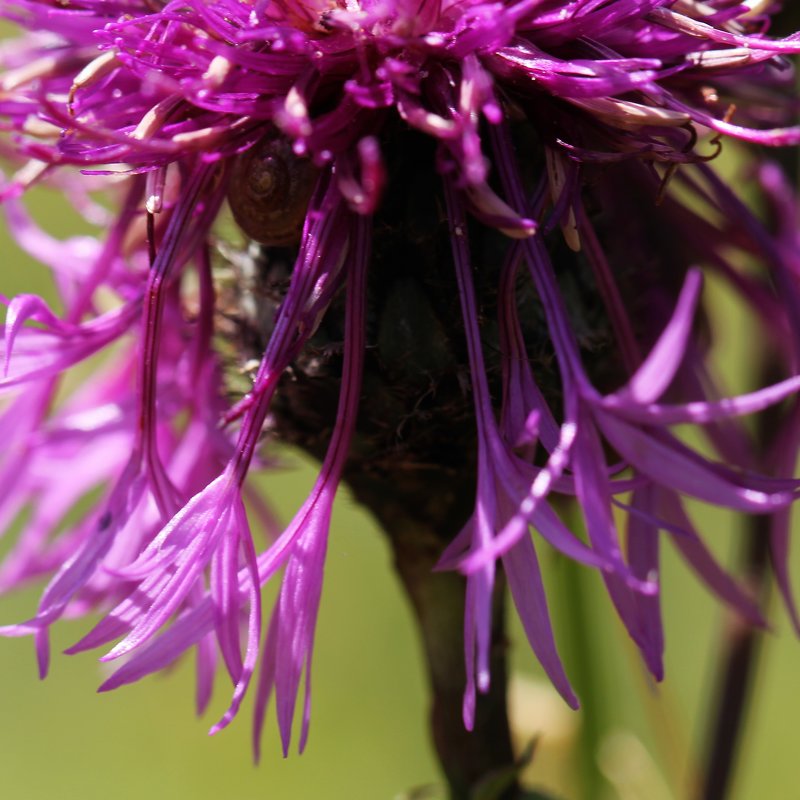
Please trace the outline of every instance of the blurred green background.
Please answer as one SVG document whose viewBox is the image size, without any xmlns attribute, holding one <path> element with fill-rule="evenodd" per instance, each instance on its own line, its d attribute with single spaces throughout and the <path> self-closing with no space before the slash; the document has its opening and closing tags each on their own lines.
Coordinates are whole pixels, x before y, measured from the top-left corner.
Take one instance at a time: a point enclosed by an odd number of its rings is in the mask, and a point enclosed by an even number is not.
<svg viewBox="0 0 800 800">
<path fill-rule="evenodd" d="M 212 710 L 202 721 L 194 718 L 192 664 L 185 662 L 172 672 L 104 696 L 94 693 L 104 673 L 92 656 L 55 656 L 50 678 L 39 683 L 30 640 L 0 640 L 0 776 L 3 797 L 42 800 L 56 797 L 72 800 L 167 798 L 258 800 L 278 798 L 326 799 L 411 797 L 410 790 L 439 781 L 428 742 L 425 676 L 413 621 L 392 569 L 390 553 L 378 530 L 342 491 L 333 525 L 314 662 L 314 699 L 310 742 L 306 754 L 282 759 L 273 715 L 268 719 L 261 766 L 251 763 L 249 703 L 231 728 L 212 738 L 205 733 L 228 703 L 229 687 L 220 679 Z M 604 778 L 603 797 L 627 800 L 683 800 L 689 798 L 716 675 L 715 657 L 728 617 L 667 547 L 663 576 L 667 638 L 667 679 L 661 687 L 652 686 L 610 607 L 598 576 L 565 563 L 542 546 L 557 635 L 570 675 L 581 677 L 586 712 L 572 714 L 542 679 L 516 622 L 512 620 L 512 717 L 520 749 L 535 735 L 541 739 L 527 780 L 570 800 L 585 796 L 576 777 L 582 747 Z M 774 631 L 767 635 L 734 793 L 736 799 L 797 797 L 797 722 L 800 717 L 800 647 L 779 604 L 773 600 Z M 741 364 L 756 353 L 742 311 L 713 281 L 708 289 L 713 318 L 729 332 L 716 343 L 721 369 L 735 389 L 749 386 Z M 288 466 L 261 482 L 284 519 L 289 519 L 313 481 L 314 467 L 294 452 L 283 455 Z M 0 292 L 43 291 L 47 275 L 3 237 Z M 740 520 L 724 513 L 703 511 L 699 522 L 708 542 L 728 558 L 738 546 Z M 36 590 L 0 599 L 0 625 L 27 619 L 35 610 Z M 45 192 L 42 210 L 48 229 L 65 236 L 74 224 Z M 86 630 L 86 623 L 63 623 L 55 629 L 55 652 L 69 645 Z"/>
</svg>

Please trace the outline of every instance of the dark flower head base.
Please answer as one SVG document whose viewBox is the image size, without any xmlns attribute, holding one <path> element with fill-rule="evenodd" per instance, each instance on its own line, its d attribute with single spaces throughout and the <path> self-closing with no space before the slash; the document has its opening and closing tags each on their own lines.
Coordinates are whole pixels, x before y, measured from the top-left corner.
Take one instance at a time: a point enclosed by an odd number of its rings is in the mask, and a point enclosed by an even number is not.
<svg viewBox="0 0 800 800">
<path fill-rule="evenodd" d="M 771 2 L 717 0 L 530 0 L 488 3 L 368 0 L 364 2 L 85 0 L 64 4 L 15 0 L 3 4 L 4 15 L 28 31 L 3 46 L 0 98 L 4 154 L 15 167 L 1 188 L 8 222 L 20 246 L 52 270 L 63 314 L 32 294 L 9 298 L 2 342 L 0 512 L 5 528 L 28 507 L 32 514 L 0 570 L 2 590 L 45 577 L 48 581 L 35 617 L 2 633 L 34 636 L 42 675 L 48 670 L 48 630 L 59 618 L 103 611 L 102 619 L 69 653 L 115 643 L 102 660 L 127 659 L 102 686 L 105 691 L 142 678 L 196 647 L 199 709 L 207 704 L 219 656 L 235 687 L 231 706 L 212 731 L 228 725 L 256 676 L 255 747 L 273 691 L 285 752 L 304 676 L 301 750 L 309 728 L 311 660 L 333 501 L 343 475 L 359 486 L 353 463 L 379 477 L 434 466 L 456 428 L 467 460 L 452 482 L 463 496 L 475 491 L 473 515 L 444 550 L 438 567 L 466 575 L 464 724 L 474 723 L 476 693 L 489 690 L 493 587 L 500 564 L 531 646 L 566 702 L 579 705 L 558 655 L 536 554 L 542 538 L 565 556 L 602 572 L 611 600 L 654 677 L 661 679 L 663 640 L 659 608 L 659 542 L 666 534 L 708 587 L 755 625 L 764 622 L 752 598 L 715 562 L 684 508 L 684 497 L 770 518 L 777 580 L 797 626 L 787 572 L 788 510 L 800 487 L 792 477 L 798 444 L 800 312 L 797 206 L 777 166 L 756 163 L 754 178 L 773 208 L 769 227 L 750 211 L 710 165 L 726 137 L 773 147 L 800 143 L 791 55 L 800 52 L 800 36 L 769 38 Z M 252 510 L 273 539 L 259 553 L 244 510 L 248 479 L 265 429 L 292 439 L 292 422 L 314 407 L 285 376 L 303 374 L 313 388 L 335 386 L 339 406 L 325 431 L 295 437 L 323 461 L 315 487 L 290 524 L 282 531 L 255 497 Z M 701 310 L 702 268 L 726 279 L 757 320 L 783 379 L 748 395 L 722 395 L 708 370 L 709 328 Z M 50 183 L 105 235 L 54 240 L 28 215 L 21 197 L 38 183 Z M 227 200 L 245 233 L 258 243 L 231 290 L 213 277 L 221 245 L 215 223 Z M 739 419 L 782 403 L 779 459 L 767 460 Z M 231 401 L 223 361 L 249 359 L 264 346 L 247 392 Z M 699 454 L 672 432 L 676 425 L 701 426 L 721 460 Z M 578 500 L 588 537 L 567 527 L 557 512 L 559 496 Z M 64 531 L 63 517 L 97 486 L 107 486 L 104 499 Z M 401 256 L 404 239 L 411 249 L 449 242 L 423 270 Z M 263 621 L 260 589 L 282 569 L 281 588 L 268 622 Z M 91 373 L 64 395 L 61 376 L 91 357 Z M 438 422 L 426 434 L 412 416 L 423 406 Z M 397 400 L 377 445 L 385 396 Z M 406 443 L 394 432 L 411 405 Z M 107 188 L 113 211 L 92 199 Z M 369 303 L 381 295 L 381 319 Z"/>
</svg>

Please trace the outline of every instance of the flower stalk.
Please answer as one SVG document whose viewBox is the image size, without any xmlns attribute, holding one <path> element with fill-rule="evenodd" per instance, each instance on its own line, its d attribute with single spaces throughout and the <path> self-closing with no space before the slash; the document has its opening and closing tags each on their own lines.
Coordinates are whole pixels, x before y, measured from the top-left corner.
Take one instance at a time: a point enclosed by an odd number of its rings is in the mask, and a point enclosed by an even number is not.
<svg viewBox="0 0 800 800">
<path fill-rule="evenodd" d="M 470 800 L 478 788 L 494 775 L 505 771 L 513 775 L 515 762 L 506 707 L 507 641 L 505 633 L 504 604 L 505 585 L 502 579 L 496 583 L 492 608 L 491 655 L 492 685 L 488 692 L 478 697 L 473 728 L 470 732 L 464 727 L 462 714 L 464 679 L 464 643 L 463 624 L 467 595 L 465 578 L 456 574 L 434 570 L 441 554 L 444 531 L 459 531 L 464 522 L 464 503 L 453 503 L 446 513 L 427 520 L 409 513 L 404 503 L 391 499 L 384 486 L 368 486 L 356 481 L 354 487 L 358 500 L 368 508 L 380 522 L 391 541 L 396 569 L 414 612 L 422 643 L 431 696 L 429 713 L 430 733 L 448 788 L 450 800 Z M 518 787 L 512 778 L 496 800 L 513 800 L 517 795 Z"/>
</svg>

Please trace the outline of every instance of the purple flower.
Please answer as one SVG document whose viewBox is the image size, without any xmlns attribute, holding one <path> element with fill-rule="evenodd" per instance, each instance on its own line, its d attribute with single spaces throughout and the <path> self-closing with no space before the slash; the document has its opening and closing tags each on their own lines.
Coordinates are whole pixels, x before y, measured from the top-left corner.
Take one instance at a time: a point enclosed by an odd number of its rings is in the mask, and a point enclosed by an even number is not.
<svg viewBox="0 0 800 800">
<path fill-rule="evenodd" d="M 69 653 L 115 643 L 103 659 L 127 658 L 102 689 L 137 681 L 197 647 L 199 709 L 208 703 L 218 654 L 235 687 L 230 707 L 212 732 L 231 722 L 256 671 L 255 749 L 273 690 L 285 752 L 304 675 L 301 750 L 308 734 L 311 664 L 332 507 L 352 447 L 358 449 L 359 404 L 369 401 L 371 383 L 362 379 L 370 345 L 369 281 L 383 262 L 381 209 L 401 182 L 403 152 L 413 140 L 436 149 L 423 180 L 441 198 L 460 319 L 441 334 L 464 351 L 474 409 L 477 480 L 473 515 L 441 556 L 440 567 L 467 575 L 464 722 L 473 726 L 476 691 L 488 690 L 492 600 L 497 570 L 502 568 L 531 646 L 567 703 L 578 706 L 557 651 L 535 549 L 542 538 L 564 555 L 601 571 L 612 602 L 655 678 L 663 677 L 658 543 L 665 532 L 708 587 L 755 624 L 763 623 L 757 605 L 707 550 L 683 506 L 684 496 L 748 513 L 770 514 L 777 579 L 798 628 L 786 567 L 798 432 L 800 309 L 795 201 L 777 166 L 760 164 L 757 183 L 773 207 L 774 225 L 753 214 L 709 164 L 725 137 L 771 146 L 800 144 L 788 56 L 800 52 L 800 36 L 770 39 L 765 4 L 683 0 L 528 0 L 490 3 L 371 0 L 359 3 L 84 0 L 66 5 L 12 0 L 3 13 L 27 31 L 4 45 L 0 98 L 4 153 L 15 170 L 0 187 L 9 225 L 19 244 L 53 272 L 60 310 L 31 294 L 8 299 L 1 362 L 0 518 L 6 527 L 28 507 L 34 510 L 0 571 L 2 589 L 48 579 L 36 615 L 1 632 L 35 637 L 41 674 L 47 673 L 49 627 L 60 618 L 102 611 L 105 616 Z M 259 553 L 244 508 L 248 472 L 255 464 L 283 382 L 328 317 L 339 312 L 344 294 L 338 409 L 315 487 L 288 527 L 276 530 L 267 508 L 253 506 L 273 540 Z M 257 253 L 292 255 L 278 301 L 248 310 L 266 343 L 249 390 L 232 399 L 226 376 L 224 287 L 213 272 L 225 239 L 225 202 Z M 746 395 L 726 397 L 709 373 L 702 269 L 722 277 L 749 306 L 774 352 L 782 380 Z M 41 229 L 22 204 L 28 187 L 48 182 L 102 234 L 55 240 Z M 738 418 L 785 402 L 780 456 L 766 461 Z M 674 432 L 677 425 L 702 426 L 720 460 L 700 454 Z M 562 496 L 578 500 L 588 537 L 569 529 L 558 514 Z M 64 529 L 61 521 L 88 491 L 105 491 L 95 508 Z M 261 588 L 284 570 L 269 624 L 262 624 Z M 77 385 L 62 376 L 91 358 Z M 616 511 L 627 515 L 627 536 L 619 535 Z M 414 237 L 411 222 L 399 218 L 401 236 Z M 112 203 L 110 213 L 92 197 L 99 190 Z M 234 358 L 246 361 L 246 347 L 234 342 Z"/>
</svg>

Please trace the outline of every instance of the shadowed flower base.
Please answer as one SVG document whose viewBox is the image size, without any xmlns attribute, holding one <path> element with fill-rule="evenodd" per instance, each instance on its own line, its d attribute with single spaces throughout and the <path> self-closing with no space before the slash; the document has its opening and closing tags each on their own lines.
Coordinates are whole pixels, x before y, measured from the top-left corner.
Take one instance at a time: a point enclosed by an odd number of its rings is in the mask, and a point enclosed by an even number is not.
<svg viewBox="0 0 800 800">
<path fill-rule="evenodd" d="M 392 543 L 396 568 L 418 622 L 431 688 L 430 730 L 453 800 L 472 797 L 476 788 L 495 778 L 504 787 L 496 798 L 520 797 L 506 710 L 505 578 L 500 570 L 493 594 L 488 652 L 491 681 L 471 692 L 475 709 L 465 712 L 464 621 L 468 600 L 468 579 L 457 572 L 438 569 L 444 552 L 458 537 L 475 510 L 475 487 L 492 478 L 480 470 L 470 358 L 453 259 L 450 223 L 441 184 L 433 165 L 434 147 L 427 139 L 397 124 L 380 143 L 390 167 L 387 196 L 373 223 L 372 257 L 367 285 L 367 334 L 363 386 L 353 440 L 343 476 L 358 501 L 372 513 Z M 513 246 L 509 238 L 483 225 L 470 226 L 474 279 L 480 299 L 480 336 L 490 396 L 500 397 L 510 349 L 496 322 L 504 291 L 513 294 L 522 310 L 521 345 L 531 355 L 535 378 L 554 407 L 562 403 L 561 385 L 542 311 L 527 280 L 504 267 Z M 266 424 L 267 434 L 323 460 L 328 451 L 340 394 L 345 319 L 344 296 L 335 296 L 314 335 L 278 385 Z M 271 336 L 273 320 L 296 253 L 288 247 L 251 246 L 249 254 L 227 253 L 238 277 L 224 300 L 229 321 L 221 348 L 238 352 L 240 362 L 260 356 Z M 558 227 L 545 237 L 558 266 L 570 315 L 576 320 L 593 382 L 604 391 L 623 383 L 625 371 L 590 265 L 567 246 Z M 644 343 L 656 334 L 652 305 L 671 310 L 680 284 L 679 275 L 666 279 L 657 265 L 614 276 L 626 295 Z M 523 125 L 515 132 L 525 151 L 541 161 L 525 165 L 532 173 L 544 168 L 544 155 Z M 602 213 L 600 196 L 594 215 L 605 227 L 615 224 Z M 553 679 L 572 695 L 559 666 Z M 649 281 L 654 287 L 649 305 L 644 291 Z"/>
<path fill-rule="evenodd" d="M 473 510 L 477 470 L 474 408 L 469 387 L 469 370 L 441 188 L 433 167 L 434 147 L 425 139 L 399 127 L 386 141 L 394 167 L 388 181 L 393 188 L 375 219 L 372 258 L 367 289 L 367 350 L 358 421 L 343 476 L 359 502 L 373 514 L 391 541 L 397 570 L 419 623 L 432 694 L 430 731 L 453 798 L 466 798 L 489 775 L 508 772 L 509 789 L 497 797 L 515 797 L 514 761 L 506 712 L 503 583 L 498 584 L 492 630 L 492 683 L 490 692 L 479 699 L 473 732 L 467 731 L 463 723 L 465 578 L 457 573 L 435 571 L 442 552 L 463 527 Z M 341 355 L 344 336 L 343 298 L 335 298 L 316 333 L 278 387 L 267 424 L 267 432 L 322 459 L 327 451 L 341 387 Z M 294 257 L 286 249 L 265 247 L 247 264 L 251 272 L 250 289 L 260 300 L 259 320 L 240 315 L 227 343 L 237 348 L 252 347 L 252 357 L 259 355 L 271 333 L 263 307 L 270 297 L 276 306 L 282 298 L 275 293 Z M 496 292 L 499 257 L 480 270 L 487 285 L 487 314 Z M 505 239 L 487 231 L 487 249 L 501 255 Z M 496 360 L 493 377 L 499 382 L 500 366 Z"/>
</svg>

